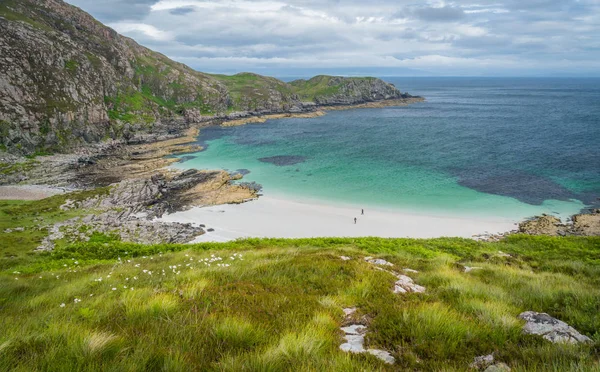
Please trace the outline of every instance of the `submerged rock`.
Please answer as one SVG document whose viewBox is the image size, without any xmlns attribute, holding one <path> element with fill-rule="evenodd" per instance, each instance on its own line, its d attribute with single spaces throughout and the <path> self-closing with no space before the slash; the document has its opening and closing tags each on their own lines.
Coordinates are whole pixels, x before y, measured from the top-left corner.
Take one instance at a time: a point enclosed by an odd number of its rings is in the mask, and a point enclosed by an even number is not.
<svg viewBox="0 0 600 372">
<path fill-rule="evenodd" d="M 581 334 L 571 326 L 564 322 L 552 317 L 545 313 L 541 313 L 530 311 L 520 313 L 519 318 L 527 321 L 523 328 L 524 333 L 528 334 L 539 335 L 545 339 L 554 343 L 584 343 L 593 341 L 588 337 Z"/>
</svg>

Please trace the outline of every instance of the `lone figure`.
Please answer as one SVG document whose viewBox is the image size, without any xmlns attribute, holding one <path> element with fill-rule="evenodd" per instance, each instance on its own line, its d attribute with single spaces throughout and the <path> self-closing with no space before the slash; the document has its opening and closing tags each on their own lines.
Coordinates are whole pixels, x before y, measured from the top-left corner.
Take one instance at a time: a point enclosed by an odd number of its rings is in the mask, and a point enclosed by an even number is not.
<svg viewBox="0 0 600 372">
<path fill-rule="evenodd" d="M 364 215 L 364 209 L 361 209 L 361 215 Z"/>
<path fill-rule="evenodd" d="M 354 220 L 354 224 L 358 223 L 357 222 L 357 218 L 355 216 Z"/>
</svg>

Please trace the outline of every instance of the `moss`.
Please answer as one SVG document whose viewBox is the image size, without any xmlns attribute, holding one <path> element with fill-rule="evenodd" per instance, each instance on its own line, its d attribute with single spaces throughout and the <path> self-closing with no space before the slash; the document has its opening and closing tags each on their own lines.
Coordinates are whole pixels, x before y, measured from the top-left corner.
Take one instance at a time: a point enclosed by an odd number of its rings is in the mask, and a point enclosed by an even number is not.
<svg viewBox="0 0 600 372">
<path fill-rule="evenodd" d="M 86 57 L 94 69 L 99 69 L 102 67 L 102 63 L 99 57 L 89 52 L 87 52 L 85 53 Z"/>
<path fill-rule="evenodd" d="M 29 3 L 26 6 L 24 3 L 20 3 L 14 0 L 3 0 L 0 4 L 0 16 L 10 21 L 18 21 L 26 23 L 35 28 L 45 31 L 53 31 L 51 27 L 39 21 L 35 18 L 25 14 L 23 7 L 35 7 L 33 4 Z"/>
<path fill-rule="evenodd" d="M 65 62 L 65 69 L 71 73 L 76 72 L 79 66 L 79 64 L 77 61 L 70 59 Z"/>
<path fill-rule="evenodd" d="M 25 162 L 15 163 L 0 163 L 0 174 L 8 175 L 16 173 L 23 173 L 33 169 L 33 168 L 39 163 L 31 158 Z"/>
</svg>

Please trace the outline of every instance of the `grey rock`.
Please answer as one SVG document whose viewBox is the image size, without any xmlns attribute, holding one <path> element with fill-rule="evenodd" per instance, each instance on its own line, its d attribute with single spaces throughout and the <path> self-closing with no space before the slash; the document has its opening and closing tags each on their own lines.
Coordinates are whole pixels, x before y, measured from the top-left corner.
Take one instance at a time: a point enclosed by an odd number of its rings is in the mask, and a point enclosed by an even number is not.
<svg viewBox="0 0 600 372">
<path fill-rule="evenodd" d="M 472 369 L 475 369 L 482 370 L 488 367 L 494 363 L 494 357 L 493 353 L 488 355 L 480 356 L 474 358 L 474 361 L 468 366 Z"/>
<path fill-rule="evenodd" d="M 424 293 L 426 290 L 426 288 L 415 283 L 414 283 L 413 279 L 405 275 L 397 274 L 398 281 L 395 282 L 394 291 L 395 294 L 402 293 Z"/>
<path fill-rule="evenodd" d="M 522 330 L 527 334 L 540 335 L 545 339 L 554 343 L 582 343 L 593 342 L 590 338 L 581 334 L 576 330 L 564 322 L 552 317 L 545 313 L 541 313 L 530 311 L 520 313 L 519 318 L 527 321 Z"/>
<path fill-rule="evenodd" d="M 394 364 L 395 362 L 395 358 L 388 352 L 384 350 L 374 349 L 369 349 L 366 351 L 370 354 L 375 356 L 381 360 L 388 364 Z"/>
<path fill-rule="evenodd" d="M 507 365 L 504 363 L 500 363 L 489 366 L 483 371 L 485 372 L 507 372 L 511 371 L 511 368 Z"/>
<path fill-rule="evenodd" d="M 393 264 L 387 261 L 382 259 L 378 259 L 371 257 L 367 257 L 363 258 L 369 263 L 376 265 L 385 266 L 393 266 Z"/>
</svg>

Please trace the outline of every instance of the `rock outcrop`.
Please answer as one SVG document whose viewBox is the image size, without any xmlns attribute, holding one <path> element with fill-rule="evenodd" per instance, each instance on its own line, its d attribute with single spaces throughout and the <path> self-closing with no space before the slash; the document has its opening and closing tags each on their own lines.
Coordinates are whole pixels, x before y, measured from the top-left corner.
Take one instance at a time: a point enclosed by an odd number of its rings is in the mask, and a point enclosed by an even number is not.
<svg viewBox="0 0 600 372">
<path fill-rule="evenodd" d="M 133 139 L 141 133 L 179 133 L 191 124 L 214 119 L 233 119 L 266 114 L 311 112 L 317 110 L 317 105 L 349 104 L 405 97 L 395 87 L 375 78 L 318 77 L 328 81 L 328 88 L 306 102 L 298 96 L 305 91 L 303 84 L 288 84 L 277 79 L 249 73 L 226 76 L 201 73 L 150 50 L 108 28 L 83 11 L 60 0 L 5 0 L 0 3 L 0 115 L 0 149 L 27 155 L 36 151 L 64 152 L 78 145 L 112 139 Z"/>
<path fill-rule="evenodd" d="M 570 223 L 564 223 L 556 217 L 548 215 L 539 216 L 519 224 L 519 233 L 534 235 L 563 236 L 569 235 L 582 236 L 600 236 L 600 210 L 596 209 L 588 213 L 573 215 Z"/>
<path fill-rule="evenodd" d="M 395 364 L 395 358 L 387 351 L 379 349 L 373 349 L 371 348 L 367 349 L 364 347 L 365 339 L 368 327 L 364 325 L 353 322 L 353 316 L 356 312 L 357 308 L 345 308 L 343 310 L 346 316 L 345 323 L 352 323 L 346 326 L 340 328 L 344 335 L 345 342 L 340 345 L 340 350 L 347 352 L 358 354 L 363 353 L 368 353 L 378 358 L 387 364 Z"/>
<path fill-rule="evenodd" d="M 538 335 L 551 342 L 556 343 L 582 343 L 593 342 L 590 338 L 580 333 L 575 329 L 564 322 L 552 317 L 545 313 L 541 313 L 530 311 L 520 313 L 519 318 L 527 321 L 522 330 L 527 334 Z"/>
</svg>

